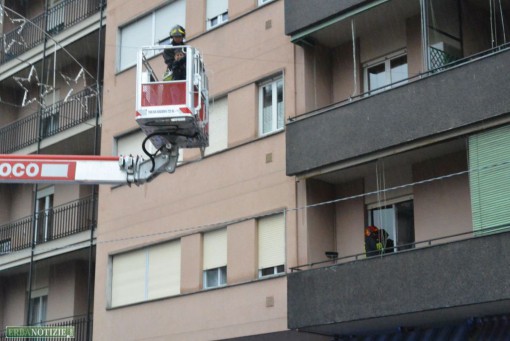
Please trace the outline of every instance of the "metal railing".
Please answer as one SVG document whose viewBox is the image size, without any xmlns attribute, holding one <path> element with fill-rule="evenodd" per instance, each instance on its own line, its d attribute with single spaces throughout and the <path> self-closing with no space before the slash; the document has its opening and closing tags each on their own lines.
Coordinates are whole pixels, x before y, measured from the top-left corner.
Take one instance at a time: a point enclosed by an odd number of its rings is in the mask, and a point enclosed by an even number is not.
<svg viewBox="0 0 510 341">
<path fill-rule="evenodd" d="M 21 24 L 0 38 L 0 64 L 4 63 L 22 54 L 43 42 L 45 37 L 44 30 L 46 26 L 46 33 L 53 36 L 101 11 L 101 0 L 65 0 L 60 3 L 50 8 L 44 13 L 32 18 L 21 27 Z M 15 15 L 6 10 L 10 18 Z M 104 0 L 104 4 L 106 7 L 106 0 Z"/>
<path fill-rule="evenodd" d="M 454 62 L 460 58 L 458 58 L 449 54 L 448 53 L 438 49 L 431 46 L 429 46 L 429 48 L 430 68 L 435 70 L 438 71 L 444 67 L 444 66 Z"/>
<path fill-rule="evenodd" d="M 60 101 L 40 111 L 0 128 L 0 154 L 7 154 L 28 146 L 37 142 L 39 138 L 39 132 L 38 125 L 40 120 L 42 125 L 41 134 L 42 138 L 51 136 L 82 123 L 96 116 L 99 97 L 96 91 L 90 88 L 86 88 L 72 97 L 67 102 Z"/>
<path fill-rule="evenodd" d="M 32 229 L 35 225 L 35 243 L 39 244 L 64 237 L 97 227 L 97 200 L 92 196 L 85 198 L 76 200 L 69 203 L 39 212 L 34 215 L 12 222 L 0 226 L 0 256 L 15 251 L 17 251 L 31 247 L 32 239 Z M 35 216 L 35 224 L 32 223 Z"/>
<path fill-rule="evenodd" d="M 49 327 L 74 327 L 74 333 L 75 337 L 71 340 L 76 341 L 86 341 L 87 333 L 87 319 L 86 315 L 84 316 L 79 316 L 71 317 L 63 319 L 56 320 L 46 321 L 40 324 L 41 325 Z M 21 338 L 6 338 L 6 331 L 2 330 L 0 333 L 0 341 L 15 341 L 38 340 L 47 340 L 44 338 L 32 338 L 28 339 L 20 337 Z M 59 338 L 51 337 L 46 339 L 50 340 L 60 341 L 69 340 L 68 338 Z M 93 320 L 91 316 L 90 323 L 92 330 L 92 322 Z"/>
<path fill-rule="evenodd" d="M 346 263 L 355 262 L 362 260 L 377 258 L 395 255 L 403 253 L 412 252 L 418 249 L 469 239 L 482 237 L 486 235 L 501 233 L 506 233 L 510 231 L 510 224 L 505 224 L 503 225 L 486 228 L 478 229 L 471 231 L 450 235 L 435 238 L 411 243 L 397 245 L 394 247 L 392 252 L 380 253 L 369 255 L 365 252 L 339 257 L 332 258 L 327 260 L 298 265 L 288 269 L 292 272 L 315 269 L 320 267 Z"/>
</svg>

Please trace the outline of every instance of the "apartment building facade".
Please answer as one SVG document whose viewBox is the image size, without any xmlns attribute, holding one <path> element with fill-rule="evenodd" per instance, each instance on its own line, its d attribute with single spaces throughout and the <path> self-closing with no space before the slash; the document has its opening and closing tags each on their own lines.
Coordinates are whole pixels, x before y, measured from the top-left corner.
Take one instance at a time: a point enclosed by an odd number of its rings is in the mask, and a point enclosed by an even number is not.
<svg viewBox="0 0 510 341">
<path fill-rule="evenodd" d="M 80 1 L 70 0 L 1 1 L 0 102 L 0 154 L 99 154 L 101 95 L 103 69 L 105 1 L 95 0 Z M 95 230 L 97 223 L 97 189 L 93 186 L 42 184 L 0 184 L 0 339 L 4 340 L 5 326 L 44 325 L 67 325 L 75 327 L 77 340 L 86 340 L 91 334 L 92 320 L 95 247 Z"/>
<path fill-rule="evenodd" d="M 148 338 L 162 340 L 205 340 L 245 338 L 266 339 L 301 339 L 301 334 L 287 329 L 287 268 L 297 265 L 295 194 L 295 180 L 285 175 L 285 145 L 284 120 L 293 115 L 295 94 L 294 63 L 295 47 L 284 33 L 284 0 L 192 0 L 128 2 L 119 0 L 109 0 L 107 10 L 108 24 L 105 55 L 105 88 L 101 152 L 106 155 L 131 153 L 142 154 L 141 145 L 144 138 L 135 121 L 136 71 L 136 51 L 143 46 L 167 44 L 172 26 L 180 25 L 186 28 L 186 43 L 201 51 L 209 83 L 209 145 L 203 158 L 197 149 L 181 149 L 181 161 L 174 174 L 163 174 L 143 187 L 100 187 L 96 266 L 96 288 L 94 304 L 94 340 L 139 340 Z M 166 67 L 161 52 L 148 59 L 156 79 L 163 75 Z M 318 339 L 305 334 L 305 339 Z"/>
<path fill-rule="evenodd" d="M 286 123 L 286 171 L 297 183 L 297 207 L 307 207 L 297 213 L 298 265 L 288 276 L 288 329 L 341 339 L 503 339 L 509 335 L 510 292 L 505 284 L 510 280 L 502 271 L 508 260 L 509 223 L 508 148 L 510 144 L 510 104 L 507 94 L 510 88 L 506 75 L 510 67 L 508 44 L 510 7 L 508 1 L 360 0 L 335 2 L 297 0 L 285 2 L 285 30 L 291 41 L 302 48 L 296 50 L 296 116 Z M 366 255 L 366 226 L 375 226 L 386 231 L 393 244 L 382 245 L 371 258 Z"/>
</svg>

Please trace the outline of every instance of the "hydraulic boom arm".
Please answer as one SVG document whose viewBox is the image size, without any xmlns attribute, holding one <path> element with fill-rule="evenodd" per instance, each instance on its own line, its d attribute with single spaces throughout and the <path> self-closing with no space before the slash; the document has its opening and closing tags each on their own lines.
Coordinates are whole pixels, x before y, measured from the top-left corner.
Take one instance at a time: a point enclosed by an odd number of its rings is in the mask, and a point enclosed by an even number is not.
<svg viewBox="0 0 510 341">
<path fill-rule="evenodd" d="M 57 155 L 22 155 L 0 154 L 0 183 L 72 183 L 95 184 L 108 184 L 113 185 L 134 183 L 138 185 L 148 182 L 163 172 L 174 173 L 178 158 L 178 147 L 164 150 L 152 160 L 145 160 L 138 156 L 123 156 L 119 157 L 101 156 Z"/>
</svg>

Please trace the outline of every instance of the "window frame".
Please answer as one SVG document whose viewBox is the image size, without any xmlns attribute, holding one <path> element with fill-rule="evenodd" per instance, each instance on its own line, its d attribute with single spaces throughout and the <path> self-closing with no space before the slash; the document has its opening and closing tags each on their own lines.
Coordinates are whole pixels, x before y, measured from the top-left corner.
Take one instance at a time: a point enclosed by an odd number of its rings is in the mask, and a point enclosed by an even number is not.
<svg viewBox="0 0 510 341">
<path fill-rule="evenodd" d="M 203 271 L 203 288 L 206 289 L 210 289 L 215 288 L 222 287 L 227 285 L 227 267 L 225 264 L 225 266 L 204 270 Z M 217 282 L 211 285 L 207 285 L 209 284 L 208 279 L 208 274 L 213 273 L 216 272 L 217 274 Z"/>
<path fill-rule="evenodd" d="M 123 53 L 123 48 L 124 44 L 123 39 L 124 30 L 129 27 L 133 28 L 133 26 L 150 17 L 151 36 L 149 44 L 141 44 L 144 45 L 162 45 L 169 40 L 169 34 L 159 39 L 158 34 L 159 31 L 157 26 L 158 18 L 157 19 L 158 12 L 163 11 L 168 7 L 175 5 L 180 1 L 184 4 L 184 15 L 186 11 L 186 0 L 176 0 L 145 13 L 131 21 L 124 24 L 118 27 L 118 32 L 117 39 L 118 45 L 116 63 L 116 72 L 119 73 L 136 66 L 136 56 L 134 63 L 123 65 L 122 59 Z M 172 25 L 180 25 L 185 27 L 185 22 L 177 21 Z M 168 16 L 160 12 L 159 14 L 164 15 L 165 19 Z M 180 11 L 178 15 L 173 17 L 180 17 Z M 137 49 L 141 47 L 143 46 L 138 46 Z"/>
<path fill-rule="evenodd" d="M 363 74 L 364 92 L 367 94 L 375 94 L 400 85 L 407 83 L 407 79 L 409 78 L 408 63 L 408 53 L 406 48 L 404 48 L 386 55 L 370 61 L 363 64 Z M 399 81 L 393 82 L 391 78 L 391 61 L 402 57 L 406 56 L 407 73 L 407 77 Z M 368 71 L 369 69 L 382 64 L 384 64 L 385 70 L 384 69 L 385 80 L 385 84 L 374 89 L 370 89 L 370 85 Z"/>
<path fill-rule="evenodd" d="M 227 11 L 220 14 L 212 18 L 207 19 L 207 29 L 209 30 L 215 28 L 224 24 L 229 21 L 228 10 Z M 213 24 L 214 19 L 215 20 L 217 20 L 217 22 Z"/>
<path fill-rule="evenodd" d="M 379 229 L 384 228 L 389 235 L 389 238 L 393 240 L 394 244 L 393 248 L 393 252 L 400 251 L 407 249 L 414 248 L 415 239 L 414 237 L 412 242 L 406 243 L 403 244 L 399 243 L 399 230 L 397 222 L 398 220 L 396 216 L 397 212 L 395 208 L 396 205 L 408 202 L 412 202 L 413 208 L 413 219 L 414 217 L 414 199 L 413 195 L 409 195 L 387 200 L 383 202 L 379 202 L 366 205 L 366 209 L 367 221 L 368 225 L 375 225 Z M 389 208 L 390 206 L 393 210 L 394 218 L 393 222 L 392 231 L 389 231 L 387 227 L 381 227 L 374 223 L 372 216 L 372 211 L 380 209 Z M 414 222 L 413 225 L 413 237 L 415 233 Z"/>
<path fill-rule="evenodd" d="M 258 88 L 258 105 L 259 137 L 265 136 L 281 131 L 285 130 L 285 124 L 284 120 L 285 116 L 285 84 L 283 74 L 278 75 L 260 82 L 259 81 Z M 263 95 L 263 88 L 269 85 L 271 85 L 272 102 L 271 107 L 271 129 L 266 132 L 263 131 L 264 127 L 264 108 L 263 104 L 264 100 Z M 278 84 L 281 80 L 282 88 L 282 105 L 281 116 L 282 124 L 281 128 L 278 128 Z"/>
<path fill-rule="evenodd" d="M 258 0 L 258 6 L 262 6 L 275 0 Z"/>
<path fill-rule="evenodd" d="M 259 269 L 258 274 L 259 278 L 265 278 L 277 276 L 284 274 L 285 274 L 285 265 L 283 264 L 275 266 L 261 269 Z M 264 274 L 264 270 L 265 271 L 269 270 L 270 268 L 272 271 L 272 273 L 268 274 Z"/>
</svg>

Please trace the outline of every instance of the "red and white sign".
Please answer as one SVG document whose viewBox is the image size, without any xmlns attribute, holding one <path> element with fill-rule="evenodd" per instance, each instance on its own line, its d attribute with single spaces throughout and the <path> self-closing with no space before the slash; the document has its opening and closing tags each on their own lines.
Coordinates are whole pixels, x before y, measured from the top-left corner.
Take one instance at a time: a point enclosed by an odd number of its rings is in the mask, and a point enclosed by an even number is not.
<svg viewBox="0 0 510 341">
<path fill-rule="evenodd" d="M 75 180 L 76 162 L 68 161 L 70 162 L 62 162 L 40 161 L 35 160 L 31 161 L 13 160 L 0 160 L 0 179 L 9 180 L 38 180 L 67 181 Z"/>
</svg>

